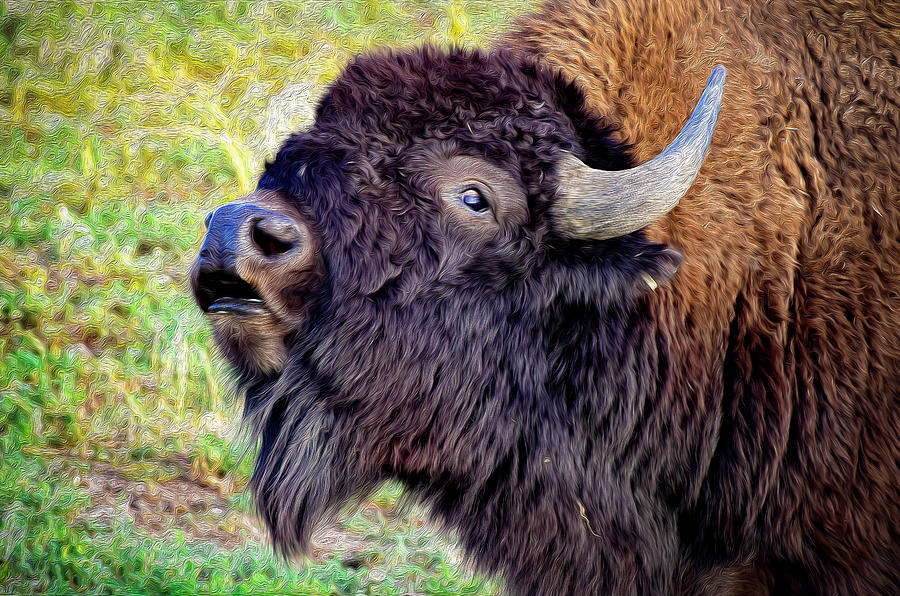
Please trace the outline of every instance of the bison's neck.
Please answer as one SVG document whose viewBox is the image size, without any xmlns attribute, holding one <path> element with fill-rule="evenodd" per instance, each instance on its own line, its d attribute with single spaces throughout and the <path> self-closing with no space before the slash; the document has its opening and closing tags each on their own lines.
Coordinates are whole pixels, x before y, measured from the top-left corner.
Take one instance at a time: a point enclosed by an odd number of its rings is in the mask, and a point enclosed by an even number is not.
<svg viewBox="0 0 900 596">
<path fill-rule="evenodd" d="M 545 368 L 535 383 L 496 383 L 511 393 L 494 420 L 460 442 L 467 452 L 454 455 L 459 461 L 478 460 L 478 466 L 462 476 L 433 466 L 430 470 L 395 469 L 395 474 L 420 493 L 441 517 L 458 529 L 471 554 L 490 569 L 502 571 L 521 593 L 666 593 L 678 558 L 674 506 L 683 489 L 678 471 L 693 463 L 693 428 L 684 424 L 683 404 L 674 401 L 671 392 L 671 357 L 666 338 L 653 321 L 652 300 L 638 299 L 599 310 L 583 306 L 553 306 L 542 330 L 546 366 L 533 356 L 513 352 L 492 363 L 497 379 L 519 379 L 524 372 L 509 367 Z M 534 335 L 537 330 L 526 328 L 507 332 Z M 481 444 L 482 432 L 492 432 L 489 443 Z M 546 562 L 553 559 L 552 572 Z"/>
</svg>

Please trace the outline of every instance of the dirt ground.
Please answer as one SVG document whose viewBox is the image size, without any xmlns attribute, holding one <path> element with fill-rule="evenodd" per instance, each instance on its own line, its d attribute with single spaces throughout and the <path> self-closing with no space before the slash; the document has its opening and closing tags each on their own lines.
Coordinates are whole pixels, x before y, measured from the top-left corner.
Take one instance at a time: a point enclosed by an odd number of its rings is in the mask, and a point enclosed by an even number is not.
<svg viewBox="0 0 900 596">
<path fill-rule="evenodd" d="M 193 477 L 188 462 L 180 462 L 181 473 L 178 477 L 160 482 L 134 480 L 109 463 L 91 461 L 86 464 L 80 460 L 78 467 L 72 466 L 71 456 L 64 456 L 70 465 L 61 462 L 61 468 L 68 468 L 64 473 L 90 494 L 91 506 L 78 516 L 82 521 L 109 527 L 115 518 L 132 520 L 136 527 L 155 537 L 162 538 L 176 529 L 180 530 L 188 541 L 203 540 L 210 541 L 229 550 L 248 541 L 266 543 L 268 539 L 264 524 L 255 514 L 243 511 L 233 506 L 233 485 L 226 481 L 212 485 Z M 338 521 L 319 527 L 314 531 L 309 559 L 314 563 L 336 558 L 348 566 L 368 565 L 366 554 L 383 547 L 377 532 L 349 529 Z M 395 530 L 402 526 L 419 528 L 437 536 L 439 531 L 426 520 L 422 511 L 382 506 L 372 501 L 364 501 L 358 510 L 365 521 L 380 527 Z M 448 541 L 440 547 L 458 562 L 460 558 L 452 542 Z"/>
</svg>

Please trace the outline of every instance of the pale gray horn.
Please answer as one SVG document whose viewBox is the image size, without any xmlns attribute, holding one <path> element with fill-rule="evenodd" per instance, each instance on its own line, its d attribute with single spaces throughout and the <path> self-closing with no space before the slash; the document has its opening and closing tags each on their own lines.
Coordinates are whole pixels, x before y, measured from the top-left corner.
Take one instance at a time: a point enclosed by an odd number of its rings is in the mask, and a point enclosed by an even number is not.
<svg viewBox="0 0 900 596">
<path fill-rule="evenodd" d="M 592 169 L 571 154 L 566 154 L 557 165 L 559 180 L 557 200 L 552 209 L 558 225 L 573 237 L 600 240 L 616 237 L 641 229 L 670 211 L 687 192 L 699 171 L 709 147 L 716 123 L 726 76 L 725 67 L 717 66 L 712 72 L 696 107 L 686 125 L 667 148 L 655 158 L 643 164 L 627 170 L 611 171 Z"/>
</svg>

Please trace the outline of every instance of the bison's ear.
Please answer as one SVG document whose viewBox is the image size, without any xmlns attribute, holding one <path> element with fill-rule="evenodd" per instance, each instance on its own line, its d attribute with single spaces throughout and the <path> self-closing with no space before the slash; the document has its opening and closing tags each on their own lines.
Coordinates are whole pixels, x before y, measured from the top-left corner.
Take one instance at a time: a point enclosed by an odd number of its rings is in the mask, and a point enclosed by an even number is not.
<svg viewBox="0 0 900 596">
<path fill-rule="evenodd" d="M 638 294 L 656 290 L 660 286 L 668 283 L 677 272 L 683 260 L 683 254 L 675 249 L 667 246 L 653 243 L 648 243 L 637 253 L 631 256 L 623 265 L 633 293 Z"/>
<path fill-rule="evenodd" d="M 554 285 L 554 299 L 573 304 L 592 304 L 604 308 L 613 304 L 631 300 L 667 284 L 677 272 L 683 260 L 683 254 L 668 246 L 651 242 L 638 235 L 629 235 L 609 240 L 602 244 L 587 244 L 573 243 L 555 250 L 558 267 L 554 269 L 558 277 Z"/>
</svg>

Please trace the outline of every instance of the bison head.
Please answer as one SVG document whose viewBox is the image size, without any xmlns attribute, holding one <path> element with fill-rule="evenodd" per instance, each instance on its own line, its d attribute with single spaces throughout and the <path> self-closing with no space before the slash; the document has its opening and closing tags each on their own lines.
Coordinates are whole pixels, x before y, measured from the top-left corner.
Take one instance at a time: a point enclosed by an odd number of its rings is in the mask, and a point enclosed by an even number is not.
<svg viewBox="0 0 900 596">
<path fill-rule="evenodd" d="M 669 210 L 686 193 L 706 153 L 718 109 L 724 72 L 715 72 L 690 122 L 665 152 L 650 162 L 633 168 L 626 148 L 614 140 L 611 124 L 587 111 L 580 87 L 531 62 L 502 53 L 423 50 L 361 57 L 350 64 L 321 100 L 312 128 L 292 136 L 265 170 L 256 193 L 213 211 L 192 279 L 197 302 L 208 314 L 225 354 L 239 368 L 246 390 L 246 415 L 262 446 L 252 482 L 255 496 L 277 545 L 288 552 L 305 549 L 313 522 L 384 478 L 398 478 L 462 531 L 464 540 L 492 563 L 483 543 L 500 540 L 524 510 L 539 510 L 546 499 L 575 506 L 589 469 L 603 463 L 604 430 L 618 411 L 629 412 L 644 389 L 635 376 L 653 377 L 658 361 L 635 362 L 622 355 L 628 342 L 641 342 L 640 296 L 673 276 L 681 259 L 675 250 L 647 241 L 639 230 Z M 557 527 L 525 536 L 534 546 L 570 529 L 560 520 Z"/>
</svg>

